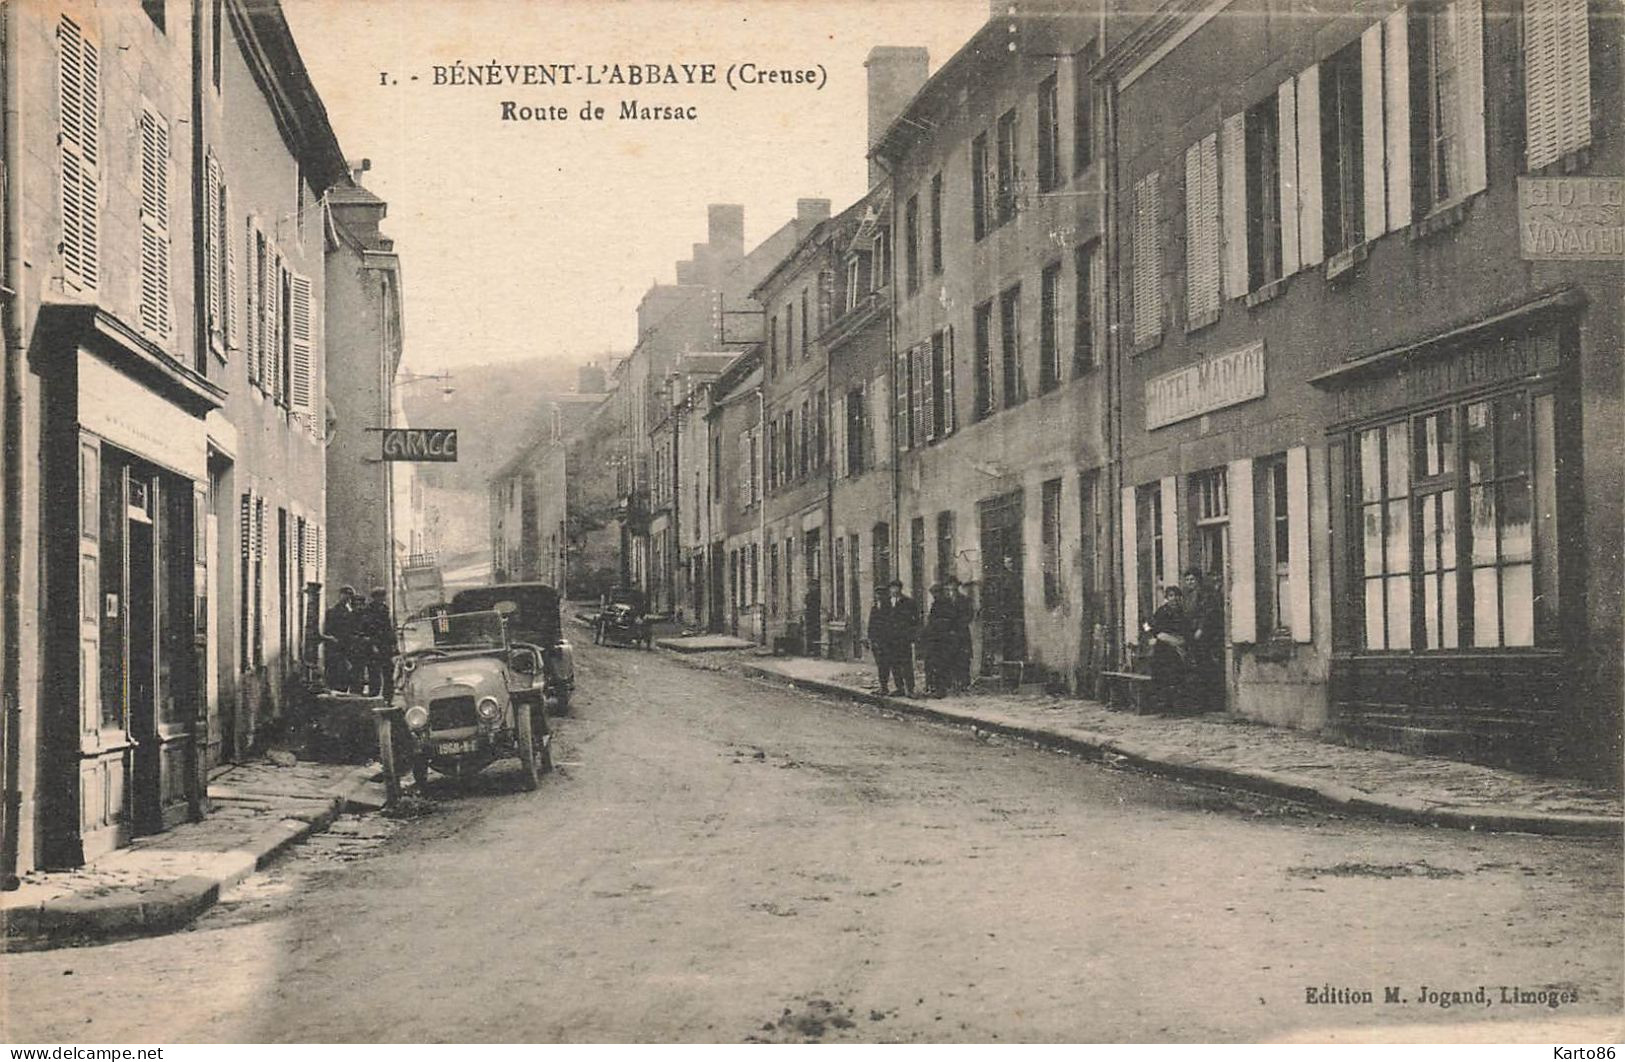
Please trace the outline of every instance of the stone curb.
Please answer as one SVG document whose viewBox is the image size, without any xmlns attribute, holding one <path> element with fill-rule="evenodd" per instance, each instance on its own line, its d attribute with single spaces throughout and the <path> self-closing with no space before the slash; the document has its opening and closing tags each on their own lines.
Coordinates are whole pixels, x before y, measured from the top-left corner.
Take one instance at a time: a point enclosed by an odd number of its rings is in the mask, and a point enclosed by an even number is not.
<svg viewBox="0 0 1625 1062">
<path fill-rule="evenodd" d="M 1512 808 L 1457 808 L 1432 805 L 1395 794 L 1371 793 L 1309 776 L 1207 761 L 1183 752 L 1086 731 L 1064 732 L 891 697 L 831 682 L 785 675 L 770 668 L 743 663 L 735 665 L 748 674 L 795 688 L 867 704 L 953 726 L 969 726 L 1096 761 L 1110 761 L 1156 775 L 1286 799 L 1347 814 L 1411 824 L 1490 832 L 1519 832 L 1569 837 L 1621 838 L 1622 821 L 1604 816 L 1531 812 Z M 673 659 L 699 668 L 708 666 L 673 653 Z"/>
<path fill-rule="evenodd" d="M 221 893 L 265 866 L 292 845 L 328 828 L 341 814 L 353 795 L 369 782 L 376 770 L 366 765 L 355 768 L 323 798 L 320 810 L 298 812 L 261 830 L 245 846 L 222 853 L 217 866 L 210 874 L 186 876 L 134 895 L 124 889 L 103 897 L 62 896 L 33 907 L 7 909 L 0 918 L 0 951 L 35 951 L 82 943 L 167 934 L 185 926 L 217 902 Z"/>
</svg>

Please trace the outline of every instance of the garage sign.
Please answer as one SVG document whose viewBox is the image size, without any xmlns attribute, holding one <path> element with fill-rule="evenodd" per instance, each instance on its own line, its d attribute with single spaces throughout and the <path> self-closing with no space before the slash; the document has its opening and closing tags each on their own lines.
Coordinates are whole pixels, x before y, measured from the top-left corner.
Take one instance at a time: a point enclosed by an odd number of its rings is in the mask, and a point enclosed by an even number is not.
<svg viewBox="0 0 1625 1062">
<path fill-rule="evenodd" d="M 387 461 L 426 462 L 456 462 L 458 441 L 457 429 L 403 428 L 392 428 L 382 430 L 382 460 Z"/>
</svg>

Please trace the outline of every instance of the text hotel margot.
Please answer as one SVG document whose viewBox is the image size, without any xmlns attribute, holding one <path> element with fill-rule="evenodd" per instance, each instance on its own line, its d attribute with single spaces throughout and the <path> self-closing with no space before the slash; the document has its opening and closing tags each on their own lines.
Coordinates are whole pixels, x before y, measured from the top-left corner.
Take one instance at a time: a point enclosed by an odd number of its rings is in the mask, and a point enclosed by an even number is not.
<svg viewBox="0 0 1625 1062">
<path fill-rule="evenodd" d="M 1094 692 L 1101 671 L 1120 667 L 1166 586 L 1192 566 L 1212 574 L 1225 596 L 1227 710 L 1348 740 L 1559 771 L 1617 770 L 1620 745 L 1621 268 L 1620 5 L 1612 0 L 1475 0 L 1362 4 L 1333 15 L 1281 0 L 1164 3 L 1149 17 L 1115 7 L 997 2 L 985 27 L 928 78 L 919 49 L 876 48 L 869 64 L 871 192 L 768 264 L 731 256 L 754 271 L 750 304 L 694 287 L 716 324 L 687 349 L 743 351 L 731 370 L 693 374 L 648 331 L 614 376 L 706 423 L 709 440 L 652 451 L 634 431 L 594 476 L 616 476 L 619 571 L 689 623 L 841 656 L 859 652 L 869 588 L 895 573 L 914 596 L 952 572 L 977 596 L 976 652 L 981 672 Z M 530 567 L 510 543 L 511 573 L 567 579 L 573 551 L 603 549 L 592 531 L 566 532 L 565 502 L 539 498 L 539 524 L 570 540 Z M 763 341 L 737 344 L 722 322 L 746 304 L 761 312 Z M 687 533 L 649 538 L 647 487 L 653 476 L 664 512 Z"/>
</svg>

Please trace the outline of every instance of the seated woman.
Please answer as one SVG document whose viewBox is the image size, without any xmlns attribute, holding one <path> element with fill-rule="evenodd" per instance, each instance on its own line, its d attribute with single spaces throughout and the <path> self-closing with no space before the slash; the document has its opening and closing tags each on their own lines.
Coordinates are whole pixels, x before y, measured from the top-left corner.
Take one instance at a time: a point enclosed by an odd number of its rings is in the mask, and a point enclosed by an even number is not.
<svg viewBox="0 0 1625 1062">
<path fill-rule="evenodd" d="M 1149 670 L 1155 702 L 1162 711 L 1169 711 L 1182 707 L 1180 694 L 1186 680 L 1189 663 L 1188 643 L 1191 635 L 1190 618 L 1185 607 L 1182 589 L 1177 585 L 1170 585 L 1164 589 L 1164 602 L 1155 612 L 1145 629 L 1149 653 Z"/>
</svg>

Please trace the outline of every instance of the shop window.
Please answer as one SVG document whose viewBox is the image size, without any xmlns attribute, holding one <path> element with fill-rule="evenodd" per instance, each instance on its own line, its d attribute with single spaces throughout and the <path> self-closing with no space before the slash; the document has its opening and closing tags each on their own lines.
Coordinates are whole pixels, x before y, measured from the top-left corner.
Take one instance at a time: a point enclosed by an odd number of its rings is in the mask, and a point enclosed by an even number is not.
<svg viewBox="0 0 1625 1062">
<path fill-rule="evenodd" d="M 1041 394 L 1056 389 L 1061 379 L 1060 322 L 1061 300 L 1060 296 L 1061 266 L 1059 261 L 1044 267 L 1041 278 L 1040 321 L 1040 371 L 1039 388 Z"/>
<path fill-rule="evenodd" d="M 991 348 L 992 301 L 983 303 L 975 308 L 973 334 L 975 366 L 975 415 L 979 421 L 992 413 L 992 381 Z"/>
<path fill-rule="evenodd" d="M 1061 521 L 1061 509 L 1062 481 L 1058 478 L 1045 482 L 1042 486 L 1041 505 L 1042 567 L 1044 600 L 1046 608 L 1056 608 L 1063 603 Z"/>
<path fill-rule="evenodd" d="M 1245 112 L 1245 189 L 1246 193 L 1248 289 L 1256 290 L 1282 278 L 1282 263 L 1280 179 L 1280 137 L 1278 97 L 1272 94 Z"/>
<path fill-rule="evenodd" d="M 1365 202 L 1363 144 L 1362 43 L 1357 39 L 1331 57 L 1322 67 L 1320 86 L 1320 109 L 1323 234 L 1325 251 L 1332 254 L 1363 243 Z"/>
<path fill-rule="evenodd" d="M 1061 184 L 1061 161 L 1058 104 L 1058 77 L 1053 74 L 1040 83 L 1038 91 L 1038 184 L 1040 192 L 1050 192 Z"/>
</svg>

